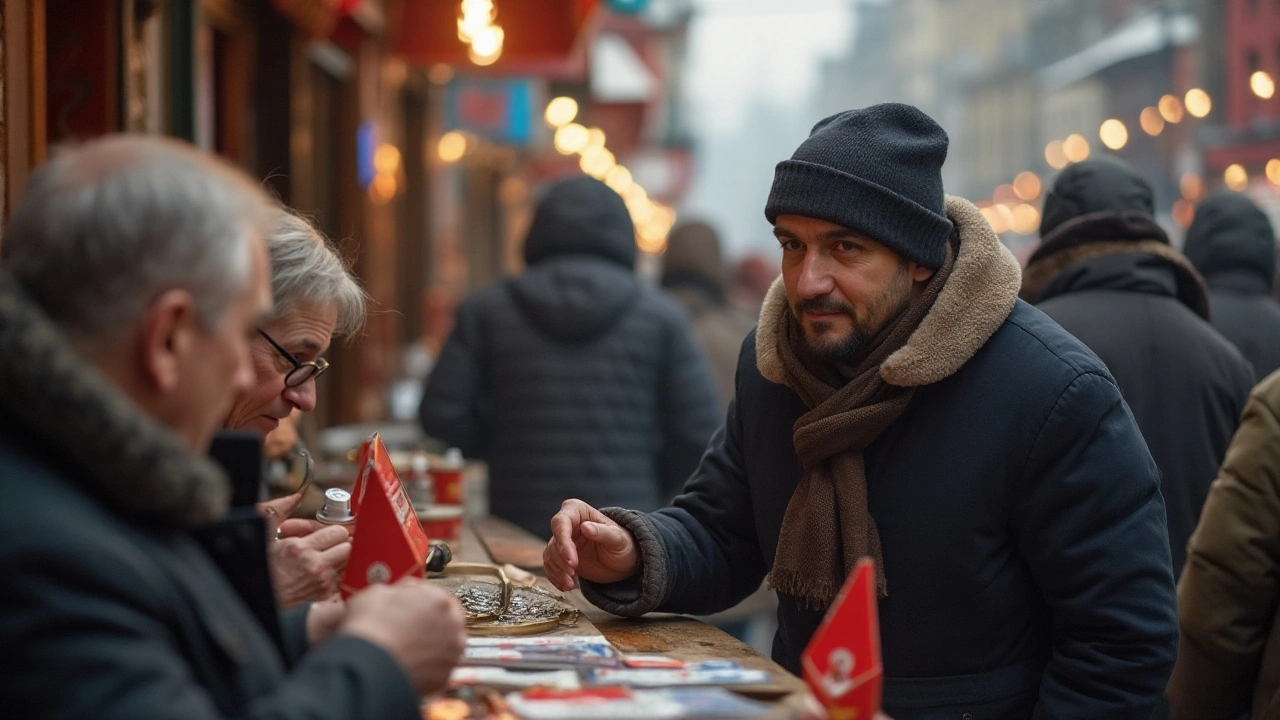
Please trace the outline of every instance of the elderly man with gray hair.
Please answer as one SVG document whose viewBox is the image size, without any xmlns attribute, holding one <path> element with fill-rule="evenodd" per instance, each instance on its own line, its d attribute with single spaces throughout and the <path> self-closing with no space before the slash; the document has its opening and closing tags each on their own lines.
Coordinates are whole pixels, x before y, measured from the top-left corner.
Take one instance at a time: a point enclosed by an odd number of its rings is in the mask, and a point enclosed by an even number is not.
<svg viewBox="0 0 1280 720">
<path fill-rule="evenodd" d="M 316 405 L 316 381 L 330 366 L 323 356 L 334 337 L 350 337 L 362 329 L 366 313 L 366 296 L 341 258 L 312 224 L 285 207 L 279 208 L 265 243 L 271 269 L 271 286 L 275 303 L 272 313 L 259 324 L 249 347 L 255 384 L 235 400 L 223 425 L 225 429 L 258 431 L 266 436 L 294 412 L 310 412 Z M 320 526 L 313 521 L 299 519 L 285 520 L 303 497 L 298 493 L 261 505 L 273 531 L 278 522 L 280 539 L 270 544 L 271 574 L 277 602 L 285 608 L 332 595 L 350 552 L 347 530 L 340 526 Z"/>
<path fill-rule="evenodd" d="M 3 714 L 24 717 L 173 718 L 418 718 L 418 696 L 442 687 L 464 644 L 463 617 L 457 602 L 421 581 L 376 586 L 341 604 L 314 605 L 287 622 L 277 643 L 217 568 L 205 547 L 263 555 L 262 524 L 211 525 L 223 518 L 229 493 L 226 477 L 201 455 L 237 396 L 255 386 L 249 348 L 272 314 L 263 238 L 272 233 L 277 210 L 247 177 L 179 142 L 114 136 L 59 155 L 35 171 L 0 245 L 0 495 L 9 508 L 0 527 L 0 698 Z"/>
</svg>

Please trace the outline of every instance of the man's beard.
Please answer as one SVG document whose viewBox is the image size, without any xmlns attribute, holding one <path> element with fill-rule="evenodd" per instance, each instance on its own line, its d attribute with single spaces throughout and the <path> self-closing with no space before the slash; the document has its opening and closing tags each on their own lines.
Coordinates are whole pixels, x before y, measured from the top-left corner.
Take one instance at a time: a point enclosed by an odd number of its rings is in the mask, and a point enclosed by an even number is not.
<svg viewBox="0 0 1280 720">
<path fill-rule="evenodd" d="M 848 316 L 853 328 L 844 336 L 830 340 L 817 341 L 804 330 L 805 326 L 801 320 L 801 327 L 806 346 L 818 360 L 835 364 L 852 365 L 871 348 L 871 344 L 879 333 L 905 311 L 911 300 L 911 282 L 905 265 L 900 272 L 896 274 L 883 295 L 871 303 L 861 321 L 850 305 L 826 295 L 798 301 L 793 309 L 794 316 L 800 321 L 805 311 L 838 312 Z M 832 324 L 820 321 L 809 323 L 816 336 L 821 336 L 830 331 Z"/>
</svg>

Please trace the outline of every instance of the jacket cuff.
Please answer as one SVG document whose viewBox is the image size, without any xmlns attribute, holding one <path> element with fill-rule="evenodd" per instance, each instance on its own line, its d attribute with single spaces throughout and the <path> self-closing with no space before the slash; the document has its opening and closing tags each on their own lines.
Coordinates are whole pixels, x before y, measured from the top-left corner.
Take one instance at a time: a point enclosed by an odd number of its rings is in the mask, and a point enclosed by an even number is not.
<svg viewBox="0 0 1280 720">
<path fill-rule="evenodd" d="M 280 611 L 280 626 L 283 644 L 284 657 L 287 667 L 292 667 L 298 663 L 309 648 L 310 644 L 307 635 L 307 619 L 312 603 L 307 602 L 297 607 Z"/>
<path fill-rule="evenodd" d="M 373 712 L 362 717 L 400 718 L 421 717 L 421 700 L 408 674 L 396 659 L 380 647 L 362 638 L 339 633 L 325 640 L 305 655 L 299 667 L 305 667 L 309 664 L 336 664 L 346 669 L 346 674 L 359 676 L 362 682 L 357 694 L 366 699 L 365 709 Z"/>
<path fill-rule="evenodd" d="M 601 509 L 603 514 L 627 530 L 635 539 L 639 556 L 640 572 L 636 575 L 615 583 L 602 584 L 581 580 L 580 584 L 584 597 L 594 605 L 610 613 L 625 617 L 636 617 L 658 609 L 665 603 L 670 593 L 667 555 L 657 527 L 647 515 L 637 511 L 614 507 Z"/>
</svg>

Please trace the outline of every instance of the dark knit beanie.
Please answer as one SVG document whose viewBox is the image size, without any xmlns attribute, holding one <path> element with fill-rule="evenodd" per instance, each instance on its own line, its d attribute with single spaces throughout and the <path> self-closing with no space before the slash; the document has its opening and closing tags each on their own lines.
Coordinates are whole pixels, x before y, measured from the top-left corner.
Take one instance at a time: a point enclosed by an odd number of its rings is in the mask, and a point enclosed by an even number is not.
<svg viewBox="0 0 1280 720">
<path fill-rule="evenodd" d="M 778 163 L 765 214 L 772 225 L 780 215 L 797 215 L 825 220 L 861 232 L 922 266 L 937 269 L 945 262 L 947 243 L 954 227 L 946 215 L 941 170 L 948 148 L 948 135 L 935 121 L 913 106 L 889 103 L 836 114 L 819 122 L 789 160 Z"/>
</svg>

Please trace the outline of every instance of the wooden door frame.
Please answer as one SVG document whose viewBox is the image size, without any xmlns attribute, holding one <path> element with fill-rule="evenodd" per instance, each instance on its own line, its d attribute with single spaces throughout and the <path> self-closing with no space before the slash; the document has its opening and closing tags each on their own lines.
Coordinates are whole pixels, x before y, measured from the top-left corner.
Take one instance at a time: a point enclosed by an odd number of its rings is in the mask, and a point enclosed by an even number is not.
<svg viewBox="0 0 1280 720">
<path fill-rule="evenodd" d="M 4 219 L 7 220 L 20 198 L 31 170 L 44 160 L 47 147 L 46 129 L 45 30 L 45 0 L 26 0 L 22 2 L 3 2 L 4 70 Z"/>
</svg>

